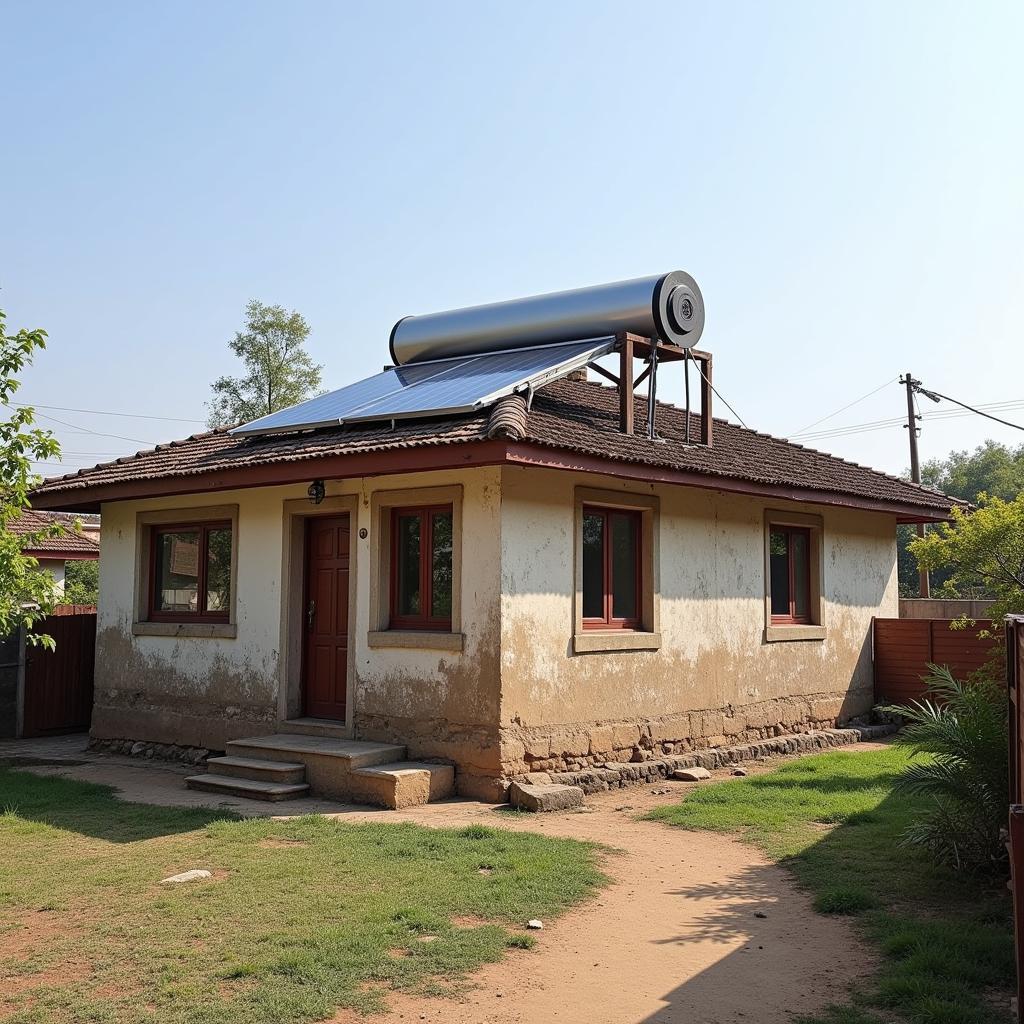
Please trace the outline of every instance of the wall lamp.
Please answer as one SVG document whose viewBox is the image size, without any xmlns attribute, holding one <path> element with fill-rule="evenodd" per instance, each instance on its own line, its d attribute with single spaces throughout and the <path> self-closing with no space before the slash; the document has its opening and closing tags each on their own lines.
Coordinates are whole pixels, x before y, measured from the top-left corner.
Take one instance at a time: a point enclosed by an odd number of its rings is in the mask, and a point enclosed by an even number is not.
<svg viewBox="0 0 1024 1024">
<path fill-rule="evenodd" d="M 325 485 L 323 480 L 317 479 L 310 484 L 307 490 L 307 495 L 312 505 L 318 505 L 324 500 L 325 494 Z"/>
</svg>

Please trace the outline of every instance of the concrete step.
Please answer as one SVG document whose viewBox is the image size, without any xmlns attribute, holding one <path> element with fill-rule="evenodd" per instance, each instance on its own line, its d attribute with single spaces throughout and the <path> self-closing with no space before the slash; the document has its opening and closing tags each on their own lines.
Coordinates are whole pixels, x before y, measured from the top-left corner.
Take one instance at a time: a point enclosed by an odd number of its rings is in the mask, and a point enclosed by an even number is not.
<svg viewBox="0 0 1024 1024">
<path fill-rule="evenodd" d="M 317 796 L 340 800 L 351 800 L 352 773 L 357 769 L 400 761 L 406 757 L 406 748 L 402 745 L 366 742 L 313 735 L 280 733 L 271 735 L 244 738 L 227 743 L 228 757 L 304 764 L 305 780 Z"/>
<path fill-rule="evenodd" d="M 328 719 L 321 719 L 309 717 L 301 717 L 283 722 L 278 724 L 278 732 L 284 734 L 321 736 L 339 739 L 345 739 L 349 736 L 344 723 Z"/>
<path fill-rule="evenodd" d="M 229 756 L 207 758 L 206 766 L 209 774 L 234 777 L 258 781 L 274 782 L 283 784 L 300 783 L 305 782 L 305 765 L 301 763 L 293 763 L 266 759 Z"/>
<path fill-rule="evenodd" d="M 403 808 L 443 799 L 452 796 L 455 790 L 455 768 L 451 765 L 404 761 L 357 768 L 352 771 L 350 779 L 350 799 L 355 802 L 371 804 L 393 809 Z"/>
<path fill-rule="evenodd" d="M 310 768 L 310 758 L 335 760 L 341 763 L 337 766 L 346 771 L 400 760 L 405 756 L 406 748 L 400 745 L 368 742 L 300 734 L 274 734 L 265 736 L 250 737 L 232 741 L 227 744 L 227 754 L 232 757 L 296 762 L 300 761 Z"/>
<path fill-rule="evenodd" d="M 310 785 L 303 783 L 279 783 L 220 775 L 203 774 L 186 778 L 185 782 L 188 788 L 227 796 L 272 801 L 280 801 L 305 796 L 309 793 Z"/>
</svg>

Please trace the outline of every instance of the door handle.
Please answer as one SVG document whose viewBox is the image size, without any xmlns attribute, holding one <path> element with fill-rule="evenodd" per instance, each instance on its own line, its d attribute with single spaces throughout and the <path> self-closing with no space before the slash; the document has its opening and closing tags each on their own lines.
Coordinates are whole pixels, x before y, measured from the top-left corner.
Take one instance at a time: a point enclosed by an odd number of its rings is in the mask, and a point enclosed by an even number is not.
<svg viewBox="0 0 1024 1024">
<path fill-rule="evenodd" d="M 315 617 L 316 604 L 315 600 L 310 600 L 307 611 L 307 623 L 310 630 L 313 628 L 314 617 Z"/>
</svg>

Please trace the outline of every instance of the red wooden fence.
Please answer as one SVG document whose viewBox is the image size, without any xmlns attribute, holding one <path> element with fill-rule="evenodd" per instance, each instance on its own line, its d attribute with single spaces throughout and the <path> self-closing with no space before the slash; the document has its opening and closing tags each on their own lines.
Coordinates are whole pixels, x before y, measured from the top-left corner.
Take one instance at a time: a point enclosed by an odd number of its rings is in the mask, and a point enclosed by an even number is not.
<svg viewBox="0 0 1024 1024">
<path fill-rule="evenodd" d="M 61 613 L 48 617 L 35 632 L 49 634 L 56 641 L 56 649 L 52 652 L 38 646 L 27 648 L 24 687 L 23 735 L 29 737 L 89 729 L 93 699 L 96 616 L 94 611 L 90 613 Z"/>
<path fill-rule="evenodd" d="M 876 703 L 901 703 L 923 697 L 926 688 L 921 677 L 928 674 L 928 663 L 949 667 L 954 676 L 961 679 L 983 666 L 992 655 L 995 640 L 978 638 L 979 630 L 992 627 L 989 620 L 977 620 L 976 626 L 956 630 L 950 629 L 950 619 L 901 619 L 875 618 L 874 623 L 874 682 Z"/>
<path fill-rule="evenodd" d="M 1009 841 L 1011 870 L 1011 885 L 1013 893 L 1017 971 L 1018 1017 L 1024 1004 L 1024 692 L 1024 616 L 1008 616 L 1006 624 L 1006 658 L 1009 710 L 1009 746 L 1010 774 Z"/>
</svg>

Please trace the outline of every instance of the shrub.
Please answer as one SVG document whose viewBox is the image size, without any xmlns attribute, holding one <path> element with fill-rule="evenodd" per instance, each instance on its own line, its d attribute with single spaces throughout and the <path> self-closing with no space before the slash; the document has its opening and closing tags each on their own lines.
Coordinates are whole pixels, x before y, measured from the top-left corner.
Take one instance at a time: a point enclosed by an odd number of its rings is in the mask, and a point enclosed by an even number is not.
<svg viewBox="0 0 1024 1024">
<path fill-rule="evenodd" d="M 899 790 L 932 798 L 921 815 L 904 833 L 903 843 L 926 849 L 935 860 L 963 871 L 1003 871 L 1006 857 L 1004 830 L 1008 805 L 1008 716 L 1006 691 L 990 678 L 975 676 L 968 683 L 955 679 L 948 668 L 929 664 L 928 690 L 924 699 L 884 709 L 902 715 L 909 722 L 898 740 L 913 747 L 913 754 L 930 754 L 929 759 L 909 764 L 896 782 Z"/>
</svg>

